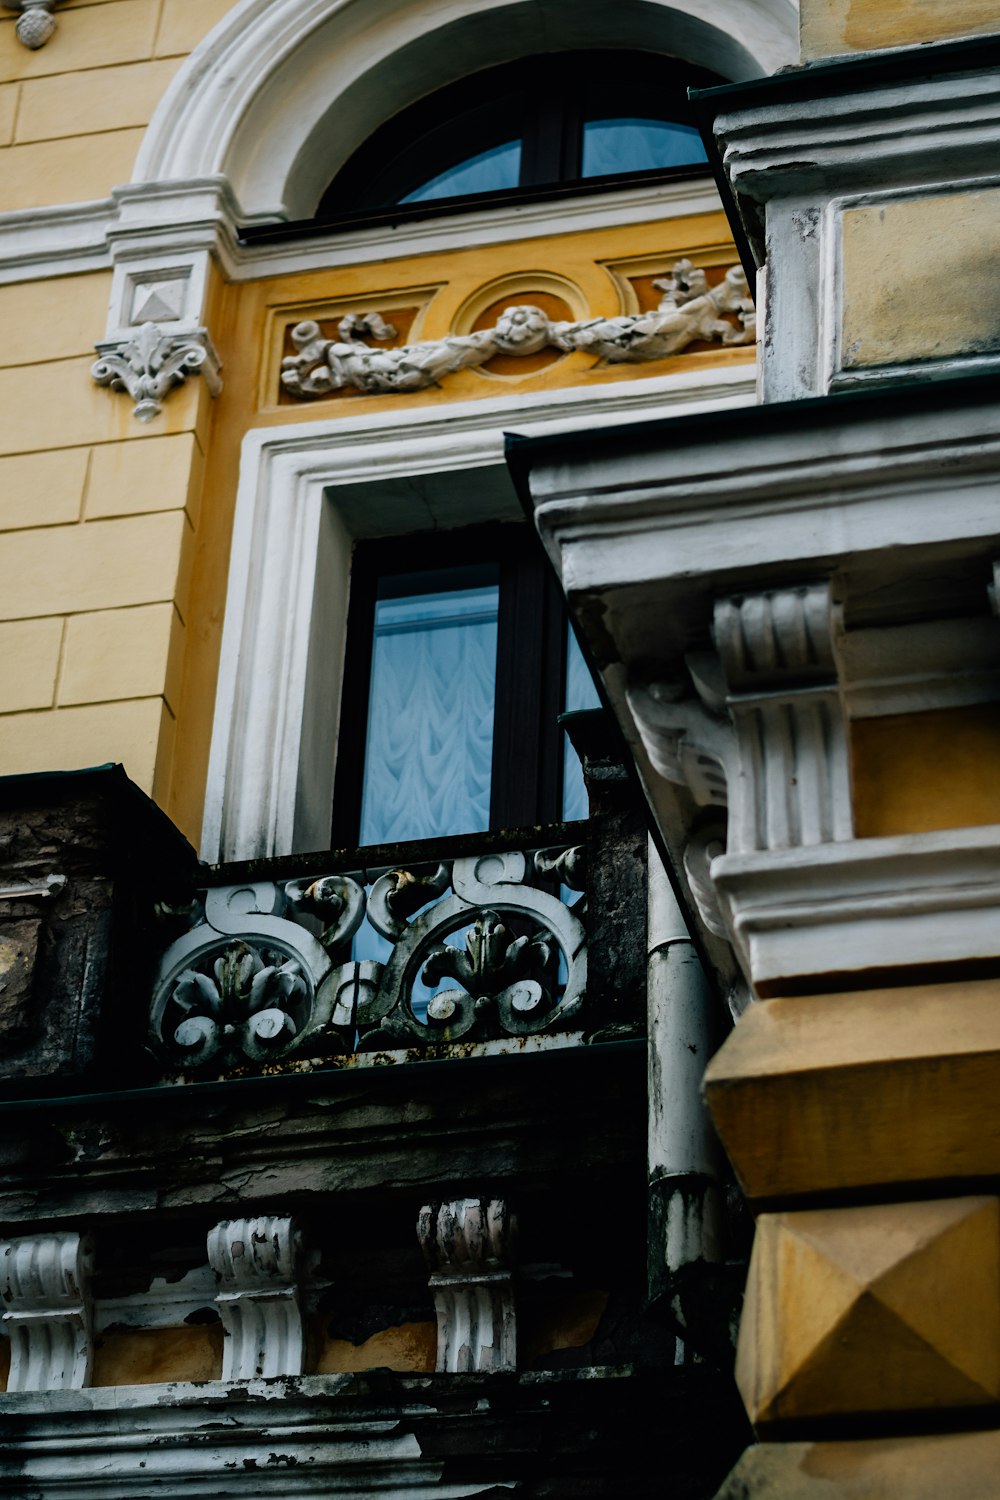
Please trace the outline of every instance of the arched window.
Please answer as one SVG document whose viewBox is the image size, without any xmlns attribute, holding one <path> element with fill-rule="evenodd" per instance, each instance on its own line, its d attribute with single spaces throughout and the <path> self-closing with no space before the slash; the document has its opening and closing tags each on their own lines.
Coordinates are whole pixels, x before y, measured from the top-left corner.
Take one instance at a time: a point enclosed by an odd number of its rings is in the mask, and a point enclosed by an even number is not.
<svg viewBox="0 0 1000 1500">
<path fill-rule="evenodd" d="M 484 70 L 439 90 L 388 120 L 348 161 L 325 192 L 316 217 L 327 220 L 355 212 L 586 181 L 597 182 L 645 173 L 696 168 L 707 159 L 687 101 L 686 89 L 724 81 L 707 71 L 650 53 L 623 51 L 551 53 Z"/>
</svg>

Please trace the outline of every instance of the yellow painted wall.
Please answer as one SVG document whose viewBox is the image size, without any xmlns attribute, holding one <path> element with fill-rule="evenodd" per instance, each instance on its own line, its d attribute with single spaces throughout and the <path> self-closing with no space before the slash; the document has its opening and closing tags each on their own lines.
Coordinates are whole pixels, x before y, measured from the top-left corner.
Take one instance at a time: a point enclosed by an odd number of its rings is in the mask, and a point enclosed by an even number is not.
<svg viewBox="0 0 1000 1500">
<path fill-rule="evenodd" d="M 800 36 L 803 62 L 820 58 L 962 38 L 996 31 L 998 27 L 996 6 L 989 0 L 802 0 L 800 11 Z"/>
<path fill-rule="evenodd" d="M 49 42 L 35 52 L 24 47 L 15 37 L 15 14 L 5 11 L 0 22 L 0 211 L 104 198 L 112 188 L 128 181 L 146 123 L 178 66 L 235 0 L 70 0 L 58 7 L 58 29 Z"/>
<path fill-rule="evenodd" d="M 854 825 L 860 838 L 1000 823 L 1000 704 L 987 704 L 948 710 L 859 721 L 852 726 Z"/>
</svg>

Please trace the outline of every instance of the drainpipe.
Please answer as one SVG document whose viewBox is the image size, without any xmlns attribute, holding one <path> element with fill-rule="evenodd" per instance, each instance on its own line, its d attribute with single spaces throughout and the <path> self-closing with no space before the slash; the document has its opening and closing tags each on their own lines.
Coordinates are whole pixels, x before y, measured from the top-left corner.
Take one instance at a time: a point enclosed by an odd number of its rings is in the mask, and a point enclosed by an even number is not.
<svg viewBox="0 0 1000 1500">
<path fill-rule="evenodd" d="M 650 1304 L 663 1310 L 675 1328 L 699 1346 L 705 1315 L 715 1325 L 722 1308 L 704 1306 L 716 1277 L 705 1268 L 721 1264 L 724 1192 L 720 1177 L 721 1153 L 701 1096 L 701 1080 L 717 1040 L 715 1000 L 658 852 L 650 840 L 648 854 L 647 992 L 648 996 L 648 1280 Z M 720 1334 L 728 1341 L 728 1329 L 713 1329 L 708 1342 L 716 1346 Z"/>
</svg>

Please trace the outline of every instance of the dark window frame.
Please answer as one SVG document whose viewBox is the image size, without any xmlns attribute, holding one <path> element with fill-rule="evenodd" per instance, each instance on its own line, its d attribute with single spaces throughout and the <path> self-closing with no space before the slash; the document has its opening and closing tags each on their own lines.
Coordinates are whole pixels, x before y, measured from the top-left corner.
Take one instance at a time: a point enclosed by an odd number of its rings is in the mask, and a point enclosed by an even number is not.
<svg viewBox="0 0 1000 1500">
<path fill-rule="evenodd" d="M 496 688 L 489 826 L 491 831 L 560 821 L 562 785 L 562 733 L 558 720 L 565 690 L 566 613 L 561 591 L 527 527 L 516 523 L 489 523 L 442 533 L 435 532 L 357 543 L 353 554 L 333 803 L 332 848 L 358 846 L 371 679 L 375 608 L 380 577 L 425 572 L 484 562 L 497 563 L 500 572 Z"/>
<path fill-rule="evenodd" d="M 473 202 L 484 196 L 500 200 L 547 187 L 578 187 L 598 180 L 606 189 L 620 176 L 646 175 L 629 173 L 589 179 L 582 177 L 583 125 L 589 119 L 614 117 L 594 113 L 593 99 L 627 100 L 632 93 L 664 101 L 650 117 L 697 126 L 687 98 L 688 86 L 709 87 L 725 81 L 709 71 L 662 54 L 622 50 L 543 54 L 482 70 L 441 88 L 397 113 L 373 132 L 336 174 L 318 205 L 314 222 L 339 222 L 359 214 Z M 398 200 L 416 186 L 409 163 L 420 159 L 424 182 L 495 142 L 497 132 L 489 128 L 491 106 L 495 117 L 511 119 L 510 137 L 523 141 L 519 186 L 483 194 L 465 194 L 405 204 Z M 711 169 L 707 162 L 655 170 L 703 175 Z M 458 137 L 462 140 L 461 156 L 440 147 Z M 617 77 L 615 68 L 630 70 L 627 82 Z M 372 184 L 387 183 L 386 190 L 373 194 Z"/>
</svg>

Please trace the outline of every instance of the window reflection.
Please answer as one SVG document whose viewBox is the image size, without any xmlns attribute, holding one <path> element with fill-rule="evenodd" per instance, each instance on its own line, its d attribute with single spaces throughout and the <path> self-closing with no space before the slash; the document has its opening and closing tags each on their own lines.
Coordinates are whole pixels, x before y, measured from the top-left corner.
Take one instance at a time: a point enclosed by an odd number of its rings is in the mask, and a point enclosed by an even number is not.
<svg viewBox="0 0 1000 1500">
<path fill-rule="evenodd" d="M 708 160 L 697 129 L 679 123 L 637 118 L 616 118 L 589 121 L 584 124 L 581 175 L 585 178 L 695 164 Z"/>
<path fill-rule="evenodd" d="M 563 709 L 568 712 L 586 710 L 600 707 L 600 699 L 574 634 L 567 621 L 566 658 L 566 682 Z M 580 759 L 564 731 L 563 760 L 563 799 L 562 816 L 564 821 L 583 819 L 589 815 L 589 806 Z"/>
<path fill-rule="evenodd" d="M 403 203 L 426 201 L 468 194 L 498 191 L 517 187 L 520 175 L 521 153 L 521 141 L 515 140 L 479 153 L 466 159 L 401 197 Z"/>
</svg>

